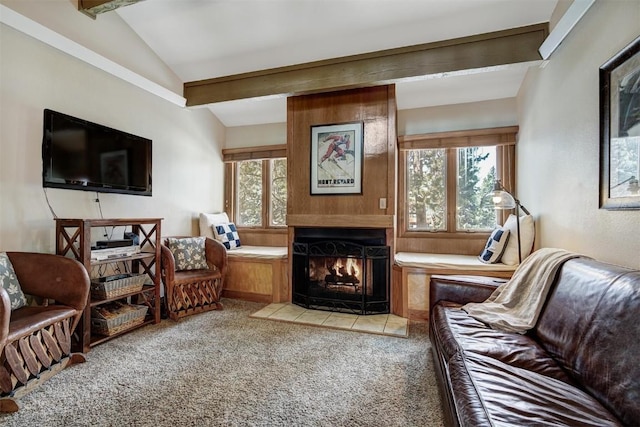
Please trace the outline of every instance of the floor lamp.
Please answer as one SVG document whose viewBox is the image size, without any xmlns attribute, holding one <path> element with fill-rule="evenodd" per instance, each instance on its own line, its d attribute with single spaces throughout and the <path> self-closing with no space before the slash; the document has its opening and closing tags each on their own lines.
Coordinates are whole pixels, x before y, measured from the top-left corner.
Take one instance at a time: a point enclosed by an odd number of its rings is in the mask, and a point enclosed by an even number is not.
<svg viewBox="0 0 640 427">
<path fill-rule="evenodd" d="M 530 213 L 520 202 L 520 201 L 504 188 L 499 180 L 496 180 L 493 191 L 484 196 L 491 199 L 496 210 L 505 210 L 516 209 L 516 219 L 517 237 L 518 255 L 519 265 L 522 261 L 521 254 L 520 222 L 520 217 L 519 212 L 521 208 L 526 215 L 530 215 Z"/>
</svg>

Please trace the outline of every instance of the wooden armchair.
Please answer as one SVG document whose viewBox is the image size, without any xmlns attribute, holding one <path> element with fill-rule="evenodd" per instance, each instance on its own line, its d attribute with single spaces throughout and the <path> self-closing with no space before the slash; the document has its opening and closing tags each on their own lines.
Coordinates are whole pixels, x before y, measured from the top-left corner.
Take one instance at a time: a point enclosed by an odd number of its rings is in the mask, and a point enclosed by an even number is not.
<svg viewBox="0 0 640 427">
<path fill-rule="evenodd" d="M 161 274 L 165 289 L 166 306 L 169 317 L 173 320 L 189 315 L 217 309 L 223 309 L 220 299 L 227 270 L 227 254 L 225 246 L 216 240 L 209 238 L 205 238 L 205 255 L 208 268 L 202 269 L 176 271 L 176 260 L 173 253 L 168 245 L 168 238 L 164 238 L 161 248 Z"/>
<path fill-rule="evenodd" d="M 71 364 L 85 361 L 83 353 L 71 353 L 71 343 L 72 335 L 80 320 L 88 300 L 90 280 L 86 270 L 83 265 L 73 259 L 51 254 L 20 252 L 6 252 L 19 283 L 24 293 L 46 301 L 47 304 L 26 306 L 12 310 L 8 292 L 0 285 L 0 412 L 16 412 L 19 408 L 16 399 L 26 394 L 39 384 Z"/>
</svg>

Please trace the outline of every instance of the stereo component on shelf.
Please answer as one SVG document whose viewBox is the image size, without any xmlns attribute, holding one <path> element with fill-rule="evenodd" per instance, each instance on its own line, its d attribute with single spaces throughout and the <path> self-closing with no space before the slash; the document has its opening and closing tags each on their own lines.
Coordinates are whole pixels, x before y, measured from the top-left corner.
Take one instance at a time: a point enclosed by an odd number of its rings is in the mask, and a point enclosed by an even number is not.
<svg viewBox="0 0 640 427">
<path fill-rule="evenodd" d="M 131 246 L 133 245 L 133 240 L 131 239 L 116 239 L 118 240 L 113 240 L 97 241 L 95 247 L 96 245 L 96 249 L 100 249 Z"/>
<path fill-rule="evenodd" d="M 115 259 L 130 256 L 140 252 L 140 246 L 127 246 L 125 247 L 120 247 L 101 249 L 91 249 L 91 260 L 101 261 L 111 259 Z"/>
</svg>

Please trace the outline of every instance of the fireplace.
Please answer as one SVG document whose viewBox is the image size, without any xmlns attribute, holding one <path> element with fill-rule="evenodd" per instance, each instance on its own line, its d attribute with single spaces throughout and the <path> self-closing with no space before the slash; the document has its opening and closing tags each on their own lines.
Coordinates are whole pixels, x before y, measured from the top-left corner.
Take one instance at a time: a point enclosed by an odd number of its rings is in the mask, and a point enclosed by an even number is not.
<svg viewBox="0 0 640 427">
<path fill-rule="evenodd" d="M 292 299 L 293 303 L 308 308 L 362 314 L 376 314 L 389 313 L 390 263 L 390 248 L 386 244 L 386 233 L 384 229 L 340 228 L 296 228 L 294 233 L 292 278 L 293 286 Z"/>
</svg>

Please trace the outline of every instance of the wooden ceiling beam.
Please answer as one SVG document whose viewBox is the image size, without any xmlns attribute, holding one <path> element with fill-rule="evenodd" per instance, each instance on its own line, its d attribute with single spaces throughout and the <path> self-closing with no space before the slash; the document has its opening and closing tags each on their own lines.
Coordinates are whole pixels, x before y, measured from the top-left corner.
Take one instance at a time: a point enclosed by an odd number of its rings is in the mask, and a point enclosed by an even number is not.
<svg viewBox="0 0 640 427">
<path fill-rule="evenodd" d="M 78 6 L 78 10 L 95 20 L 98 14 L 108 12 L 116 9 L 120 7 L 126 6 L 137 3 L 144 0 L 77 0 Z"/>
<path fill-rule="evenodd" d="M 523 27 L 443 41 L 320 61 L 185 83 L 184 96 L 187 100 L 187 107 L 241 99 L 271 96 L 288 96 L 385 84 L 437 74 L 541 60 L 538 50 L 548 34 L 548 23 Z"/>
</svg>

